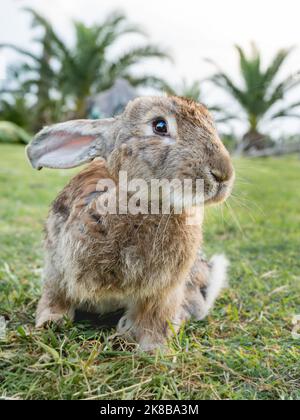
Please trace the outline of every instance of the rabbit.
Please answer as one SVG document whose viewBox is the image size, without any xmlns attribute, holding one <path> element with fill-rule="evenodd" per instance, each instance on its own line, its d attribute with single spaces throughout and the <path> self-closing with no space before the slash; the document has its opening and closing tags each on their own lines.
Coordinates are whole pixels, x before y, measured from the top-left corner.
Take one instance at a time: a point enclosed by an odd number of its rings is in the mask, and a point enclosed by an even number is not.
<svg viewBox="0 0 300 420">
<path fill-rule="evenodd" d="M 174 96 L 137 98 L 127 104 L 123 113 L 113 118 L 94 120 L 78 120 L 61 123 L 45 128 L 35 137 L 27 148 L 27 155 L 33 167 L 39 170 L 44 167 L 62 169 L 71 168 L 88 163 L 84 170 L 74 177 L 53 203 L 46 223 L 45 260 L 42 296 L 37 307 L 36 324 L 38 328 L 51 321 L 58 322 L 66 317 L 74 318 L 75 309 L 84 307 L 104 314 L 125 307 L 125 312 L 117 327 L 117 332 L 133 338 L 142 350 L 149 351 L 165 345 L 168 337 L 190 318 L 203 319 L 208 313 L 226 282 L 227 260 L 224 256 L 216 256 L 208 263 L 202 255 L 202 221 L 196 225 L 187 224 L 189 213 L 195 205 L 194 197 L 190 209 L 185 209 L 180 215 L 174 212 L 153 214 L 102 214 L 98 208 L 98 200 L 102 193 L 97 186 L 101 180 L 110 180 L 117 184 L 121 171 L 127 174 L 128 180 L 139 178 L 149 184 L 152 179 L 204 179 L 204 205 L 224 202 L 229 196 L 234 183 L 235 172 L 228 152 L 218 136 L 212 117 L 205 106 L 189 99 Z"/>
</svg>

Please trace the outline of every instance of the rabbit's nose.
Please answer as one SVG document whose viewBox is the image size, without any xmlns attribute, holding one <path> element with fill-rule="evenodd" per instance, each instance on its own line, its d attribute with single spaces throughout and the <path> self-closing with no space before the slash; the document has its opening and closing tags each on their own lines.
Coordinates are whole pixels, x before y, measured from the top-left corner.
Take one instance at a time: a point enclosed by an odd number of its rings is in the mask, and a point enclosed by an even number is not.
<svg viewBox="0 0 300 420">
<path fill-rule="evenodd" d="M 228 180 L 225 178 L 227 178 L 226 174 L 225 174 L 218 170 L 220 169 L 212 169 L 210 172 L 215 181 L 220 182 L 220 183 L 226 181 Z"/>
<path fill-rule="evenodd" d="M 213 159 L 208 167 L 210 174 L 214 180 L 218 183 L 225 183 L 231 181 L 234 176 L 234 170 L 232 162 L 230 157 L 224 146 L 221 149 L 220 154 Z"/>
<path fill-rule="evenodd" d="M 232 178 L 233 174 L 233 169 L 231 165 L 225 165 L 227 166 L 221 169 L 217 168 L 215 168 L 210 170 L 210 172 L 215 181 L 219 183 L 223 183 L 228 181 Z"/>
</svg>

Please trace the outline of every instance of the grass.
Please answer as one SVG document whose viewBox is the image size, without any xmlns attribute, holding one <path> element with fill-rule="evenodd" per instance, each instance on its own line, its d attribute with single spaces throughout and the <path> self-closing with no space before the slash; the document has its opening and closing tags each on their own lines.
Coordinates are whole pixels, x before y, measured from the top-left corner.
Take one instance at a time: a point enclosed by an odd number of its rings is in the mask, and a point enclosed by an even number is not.
<svg viewBox="0 0 300 420">
<path fill-rule="evenodd" d="M 235 193 L 228 207 L 211 209 L 207 213 L 205 227 L 206 253 L 225 252 L 232 261 L 230 287 L 219 300 L 214 310 L 206 321 L 186 325 L 170 343 L 169 351 L 163 355 L 138 354 L 117 350 L 108 339 L 109 333 L 82 324 L 70 325 L 66 328 L 53 327 L 42 331 L 34 331 L 34 313 L 40 291 L 40 276 L 42 265 L 41 241 L 43 224 L 49 204 L 71 176 L 71 172 L 59 171 L 33 172 L 25 160 L 23 147 L 0 145 L 0 314 L 7 319 L 7 333 L 0 343 L 0 394 L 1 398 L 26 399 L 247 399 L 300 399 L 300 340 L 292 339 L 292 317 L 300 312 L 300 190 L 299 186 L 300 160 L 296 157 L 280 159 L 254 160 L 240 160 L 236 162 L 238 177 Z"/>
</svg>

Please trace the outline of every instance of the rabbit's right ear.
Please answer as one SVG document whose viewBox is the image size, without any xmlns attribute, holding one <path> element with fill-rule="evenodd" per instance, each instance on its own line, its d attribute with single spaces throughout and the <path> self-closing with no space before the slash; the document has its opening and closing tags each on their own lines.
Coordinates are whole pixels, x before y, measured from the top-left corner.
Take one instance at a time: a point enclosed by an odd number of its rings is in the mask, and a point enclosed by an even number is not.
<svg viewBox="0 0 300 420">
<path fill-rule="evenodd" d="M 57 124 L 49 127 L 45 127 L 42 131 L 38 133 L 26 149 L 27 155 L 32 165 L 36 169 L 42 169 L 43 167 L 65 169 L 76 167 L 90 161 L 99 156 L 105 159 L 114 147 L 114 130 L 115 118 L 96 120 L 75 120 Z"/>
</svg>

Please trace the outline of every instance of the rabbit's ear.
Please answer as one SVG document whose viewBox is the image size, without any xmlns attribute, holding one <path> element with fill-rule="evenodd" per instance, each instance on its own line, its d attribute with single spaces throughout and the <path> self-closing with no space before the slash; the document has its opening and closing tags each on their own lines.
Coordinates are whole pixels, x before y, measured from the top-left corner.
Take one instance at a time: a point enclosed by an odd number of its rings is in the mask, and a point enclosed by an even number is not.
<svg viewBox="0 0 300 420">
<path fill-rule="evenodd" d="M 27 148 L 27 155 L 33 167 L 40 170 L 44 167 L 51 168 L 66 169 L 76 167 L 92 160 L 98 156 L 106 158 L 113 148 L 114 142 L 113 135 L 115 119 L 114 118 L 99 120 L 75 120 L 57 124 L 49 127 L 45 127 L 42 131 L 38 133 Z"/>
</svg>

